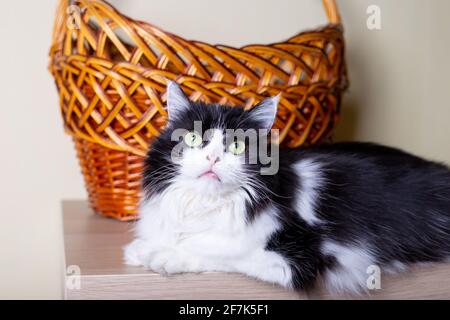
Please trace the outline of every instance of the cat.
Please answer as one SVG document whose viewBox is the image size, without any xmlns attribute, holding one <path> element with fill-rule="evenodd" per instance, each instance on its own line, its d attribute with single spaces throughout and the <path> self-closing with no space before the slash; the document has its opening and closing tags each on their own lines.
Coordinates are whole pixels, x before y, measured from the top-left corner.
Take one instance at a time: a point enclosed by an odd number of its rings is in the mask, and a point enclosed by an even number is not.
<svg viewBox="0 0 450 320">
<path fill-rule="evenodd" d="M 136 239 L 124 248 L 124 259 L 127 264 L 146 267 L 163 274 L 212 271 L 237 272 L 294 290 L 311 290 L 320 276 L 331 293 L 367 291 L 368 267 L 378 266 L 382 272 L 401 272 L 416 263 L 444 261 L 450 257 L 450 170 L 445 165 L 425 160 L 400 150 L 371 143 L 346 142 L 296 149 L 278 148 L 278 170 L 273 174 L 261 174 L 263 166 L 256 155 L 256 161 L 250 163 L 250 146 L 248 141 L 229 136 L 227 129 L 258 130 L 256 143 L 273 145 L 267 138 L 276 116 L 279 96 L 268 98 L 249 110 L 243 108 L 191 102 L 176 83 L 169 82 L 167 92 L 168 125 L 158 138 L 153 142 L 146 159 L 143 175 L 143 188 L 145 195 L 140 206 L 140 219 L 136 224 Z M 195 127 L 195 123 L 202 124 L 203 135 Z"/>
</svg>

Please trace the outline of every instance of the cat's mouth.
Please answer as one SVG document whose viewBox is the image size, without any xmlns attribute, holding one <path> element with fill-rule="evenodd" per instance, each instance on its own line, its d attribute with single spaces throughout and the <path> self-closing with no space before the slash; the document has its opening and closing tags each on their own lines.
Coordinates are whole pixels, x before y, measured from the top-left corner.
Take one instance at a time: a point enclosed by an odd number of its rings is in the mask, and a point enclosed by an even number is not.
<svg viewBox="0 0 450 320">
<path fill-rule="evenodd" d="M 217 174 L 213 171 L 211 170 L 209 170 L 205 172 L 198 177 L 204 177 L 209 179 L 216 180 L 220 182 L 221 181 Z"/>
</svg>

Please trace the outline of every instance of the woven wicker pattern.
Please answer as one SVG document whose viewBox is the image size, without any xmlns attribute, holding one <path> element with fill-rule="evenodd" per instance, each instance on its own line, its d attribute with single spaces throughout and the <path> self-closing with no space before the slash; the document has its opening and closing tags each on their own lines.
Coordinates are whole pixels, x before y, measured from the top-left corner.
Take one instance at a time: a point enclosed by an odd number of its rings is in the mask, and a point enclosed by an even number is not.
<svg viewBox="0 0 450 320">
<path fill-rule="evenodd" d="M 331 24 L 320 29 L 301 33 L 285 41 L 267 45 L 253 45 L 237 48 L 185 40 L 147 23 L 136 21 L 124 16 L 104 1 L 78 0 L 75 7 L 66 0 L 60 0 L 56 15 L 52 47 L 50 51 L 50 70 L 55 79 L 60 98 L 60 105 L 66 131 L 73 136 L 92 206 L 97 212 L 122 220 L 134 219 L 139 198 L 140 174 L 143 158 L 152 140 L 166 124 L 165 95 L 165 78 L 177 81 L 192 100 L 251 107 L 263 98 L 283 92 L 275 125 L 280 131 L 280 142 L 290 147 L 319 143 L 330 136 L 336 123 L 342 93 L 347 86 L 342 29 L 334 1 L 325 0 L 324 5 Z"/>
</svg>

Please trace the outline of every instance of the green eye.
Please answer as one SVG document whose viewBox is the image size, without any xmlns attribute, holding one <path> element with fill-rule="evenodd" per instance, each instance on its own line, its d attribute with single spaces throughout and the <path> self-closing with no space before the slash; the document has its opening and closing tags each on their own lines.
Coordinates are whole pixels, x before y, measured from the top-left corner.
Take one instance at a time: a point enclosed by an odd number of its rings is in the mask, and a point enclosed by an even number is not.
<svg viewBox="0 0 450 320">
<path fill-rule="evenodd" d="M 194 148 L 200 146 L 202 142 L 202 139 L 200 135 L 196 132 L 190 132 L 186 134 L 184 138 L 184 141 L 189 147 Z"/>
<path fill-rule="evenodd" d="M 236 155 L 238 155 L 244 152 L 245 150 L 245 143 L 243 142 L 244 141 L 236 140 L 229 145 L 228 150 L 232 153 Z"/>
</svg>

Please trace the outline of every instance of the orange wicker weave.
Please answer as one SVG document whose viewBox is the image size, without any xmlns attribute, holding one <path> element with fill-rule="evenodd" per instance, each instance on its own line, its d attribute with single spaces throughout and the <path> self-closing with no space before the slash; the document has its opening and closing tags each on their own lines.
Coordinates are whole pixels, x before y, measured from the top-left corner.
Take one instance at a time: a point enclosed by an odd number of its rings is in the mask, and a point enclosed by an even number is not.
<svg viewBox="0 0 450 320">
<path fill-rule="evenodd" d="M 342 27 L 335 3 L 331 0 L 323 1 L 330 24 L 317 30 L 300 33 L 285 41 L 266 45 L 251 45 L 240 48 L 189 41 L 149 24 L 126 17 L 104 1 L 80 0 L 75 2 L 60 0 L 56 15 L 49 67 L 58 88 L 60 106 L 66 131 L 73 137 L 92 207 L 97 212 L 123 221 L 135 219 L 139 200 L 142 163 L 150 143 L 165 125 L 167 113 L 164 107 L 166 78 L 177 81 L 192 100 L 198 100 L 250 107 L 266 97 L 283 92 L 275 124 L 280 131 L 280 142 L 290 147 L 320 143 L 331 136 L 339 111 L 341 96 L 347 85 Z"/>
</svg>

